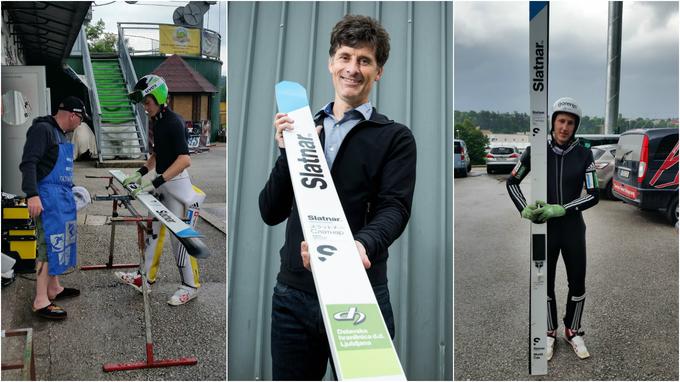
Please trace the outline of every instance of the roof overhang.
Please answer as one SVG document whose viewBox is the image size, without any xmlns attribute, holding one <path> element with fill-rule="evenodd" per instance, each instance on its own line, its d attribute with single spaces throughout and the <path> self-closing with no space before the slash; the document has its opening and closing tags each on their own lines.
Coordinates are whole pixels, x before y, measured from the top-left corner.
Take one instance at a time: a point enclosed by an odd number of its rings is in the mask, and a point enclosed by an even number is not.
<svg viewBox="0 0 680 382">
<path fill-rule="evenodd" d="M 69 55 L 90 7 L 91 1 L 79 1 L 63 2 L 59 1 L 41 2 L 23 2 L 3 1 L 1 5 L 3 12 L 7 14 L 7 23 L 13 27 L 12 36 L 24 54 L 27 65 L 61 65 Z"/>
</svg>

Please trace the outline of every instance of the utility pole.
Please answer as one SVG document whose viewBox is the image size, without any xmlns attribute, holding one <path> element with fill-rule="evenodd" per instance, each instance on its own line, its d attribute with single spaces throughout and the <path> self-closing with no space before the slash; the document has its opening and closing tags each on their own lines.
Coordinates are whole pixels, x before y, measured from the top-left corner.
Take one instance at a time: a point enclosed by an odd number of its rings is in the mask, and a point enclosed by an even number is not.
<svg viewBox="0 0 680 382">
<path fill-rule="evenodd" d="M 622 1 L 610 1 L 608 11 L 608 30 L 607 53 L 607 77 L 606 100 L 605 113 L 604 134 L 611 134 L 616 130 L 618 117 L 619 105 L 620 76 L 621 56 L 622 13 Z"/>
</svg>

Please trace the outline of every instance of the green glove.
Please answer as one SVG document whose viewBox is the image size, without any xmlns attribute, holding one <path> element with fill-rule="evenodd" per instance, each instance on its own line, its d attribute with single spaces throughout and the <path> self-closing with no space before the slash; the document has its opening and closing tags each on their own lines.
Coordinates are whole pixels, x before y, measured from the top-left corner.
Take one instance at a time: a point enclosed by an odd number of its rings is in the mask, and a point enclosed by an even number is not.
<svg viewBox="0 0 680 382">
<path fill-rule="evenodd" d="M 132 191 L 132 196 L 135 197 L 141 192 L 147 191 L 146 192 L 152 191 L 155 188 L 152 182 L 153 181 L 143 180 L 142 183 L 137 186 L 137 188 Z"/>
<path fill-rule="evenodd" d="M 558 204 L 548 204 L 541 201 L 536 201 L 539 208 L 534 211 L 535 216 L 538 221 L 544 222 L 552 218 L 564 216 L 566 212 L 565 208 Z"/>
<path fill-rule="evenodd" d="M 127 187 L 129 184 L 134 183 L 139 184 L 142 178 L 142 175 L 138 170 L 131 175 L 125 178 L 123 182 L 123 186 Z"/>
<path fill-rule="evenodd" d="M 530 204 L 525 207 L 521 212 L 521 217 L 530 220 L 534 220 L 535 211 L 538 207 L 535 203 L 534 204 Z"/>
</svg>

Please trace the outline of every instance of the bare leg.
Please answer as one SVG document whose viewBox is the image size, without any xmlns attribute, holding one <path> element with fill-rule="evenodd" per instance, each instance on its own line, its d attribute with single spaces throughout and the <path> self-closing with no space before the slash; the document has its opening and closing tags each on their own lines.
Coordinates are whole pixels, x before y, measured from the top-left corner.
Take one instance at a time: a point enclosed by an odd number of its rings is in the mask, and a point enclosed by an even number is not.
<svg viewBox="0 0 680 382">
<path fill-rule="evenodd" d="M 48 279 L 47 292 L 50 299 L 51 300 L 64 290 L 64 289 L 60 284 L 58 276 L 48 276 Z"/>
<path fill-rule="evenodd" d="M 33 309 L 40 309 L 45 307 L 49 305 L 50 301 L 48 297 L 48 290 L 49 278 L 47 266 L 47 262 L 36 261 L 36 293 L 35 298 L 33 304 Z"/>
</svg>

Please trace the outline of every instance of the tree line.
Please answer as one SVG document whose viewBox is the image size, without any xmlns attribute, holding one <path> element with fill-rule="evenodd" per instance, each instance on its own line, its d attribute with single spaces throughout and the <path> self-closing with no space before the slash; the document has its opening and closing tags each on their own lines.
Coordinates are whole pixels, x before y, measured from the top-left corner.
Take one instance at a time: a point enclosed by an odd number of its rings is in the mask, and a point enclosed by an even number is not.
<svg viewBox="0 0 680 382">
<path fill-rule="evenodd" d="M 509 113 L 501 113 L 482 110 L 484 111 L 454 111 L 454 123 L 459 124 L 468 119 L 482 130 L 489 130 L 495 133 L 510 134 L 519 133 L 528 131 L 530 122 L 528 114 L 515 112 Z M 671 118 L 654 120 L 645 118 L 629 119 L 619 115 L 616 128 L 614 133 L 618 134 L 631 129 L 646 128 L 677 127 Z M 600 117 L 582 116 L 578 133 L 583 134 L 597 134 L 602 133 L 604 124 L 604 118 Z"/>
<path fill-rule="evenodd" d="M 500 113 L 489 111 L 454 111 L 454 138 L 465 140 L 472 164 L 484 164 L 485 148 L 489 143 L 488 138 L 484 136 L 481 130 L 487 130 L 499 134 L 510 134 L 528 132 L 530 122 L 528 114 L 515 112 L 509 113 Z M 619 115 L 617 126 L 614 133 L 619 134 L 630 129 L 645 128 L 678 127 L 673 124 L 673 119 L 665 119 L 655 120 L 643 118 L 627 119 Z M 578 130 L 579 134 L 600 134 L 603 130 L 604 118 L 598 117 L 583 116 Z"/>
</svg>

